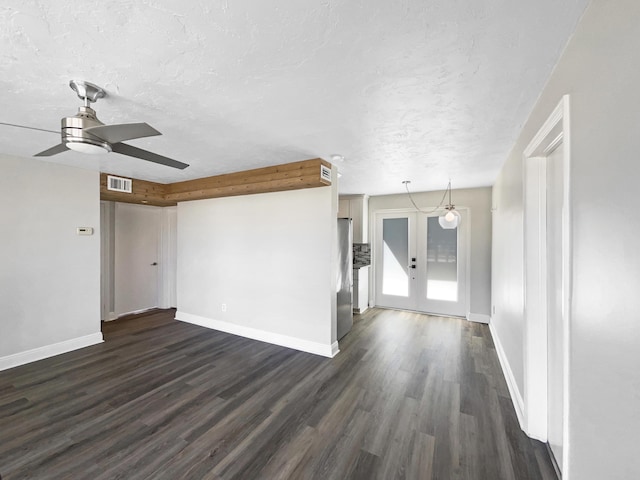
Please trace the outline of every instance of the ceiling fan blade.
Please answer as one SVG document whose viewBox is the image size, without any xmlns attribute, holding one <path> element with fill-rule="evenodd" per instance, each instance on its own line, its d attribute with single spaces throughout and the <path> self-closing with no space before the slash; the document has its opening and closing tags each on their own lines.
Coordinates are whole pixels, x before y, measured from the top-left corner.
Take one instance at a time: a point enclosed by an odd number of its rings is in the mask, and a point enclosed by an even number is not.
<svg viewBox="0 0 640 480">
<path fill-rule="evenodd" d="M 146 123 L 142 123 L 120 124 L 108 125 L 86 128 L 83 131 L 109 143 L 116 143 L 128 140 L 152 136 L 161 135 L 161 133 Z"/>
<path fill-rule="evenodd" d="M 179 169 L 183 169 L 189 166 L 189 165 L 164 156 L 122 143 L 116 143 L 111 145 L 113 153 L 114 152 L 122 154 L 159 164 Z"/>
<path fill-rule="evenodd" d="M 22 125 L 3 122 L 0 122 L 0 125 L 10 126 L 20 128 L 33 130 L 47 132 L 56 134 L 60 135 L 60 130 L 56 131 L 45 129 L 35 127 L 31 127 Z"/>
<path fill-rule="evenodd" d="M 68 149 L 65 144 L 60 144 L 46 150 L 36 154 L 34 156 L 38 157 L 49 156 L 50 156 L 61 153 L 68 150 Z"/>
</svg>

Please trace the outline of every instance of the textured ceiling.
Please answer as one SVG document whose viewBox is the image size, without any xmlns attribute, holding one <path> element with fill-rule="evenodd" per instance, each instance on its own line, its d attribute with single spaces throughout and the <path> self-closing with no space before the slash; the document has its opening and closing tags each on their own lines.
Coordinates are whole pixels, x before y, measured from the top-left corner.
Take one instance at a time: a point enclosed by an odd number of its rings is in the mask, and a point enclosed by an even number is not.
<svg viewBox="0 0 640 480">
<path fill-rule="evenodd" d="M 57 131 L 61 118 L 75 114 L 81 102 L 67 84 L 72 77 L 102 85 L 110 95 L 93 105 L 103 123 L 148 122 L 164 135 L 128 143 L 192 164 L 184 172 L 111 153 L 94 157 L 69 151 L 46 160 L 166 183 L 316 157 L 330 159 L 330 154 L 342 153 L 340 193 L 384 194 L 403 191 L 402 180 L 411 179 L 413 191 L 443 189 L 450 177 L 455 188 L 491 185 L 588 1 L 432 0 L 206 0 L 52 1 L 4 0 L 0 5 L 0 121 Z M 0 153 L 29 156 L 60 142 L 57 135 L 0 125 Z"/>
</svg>

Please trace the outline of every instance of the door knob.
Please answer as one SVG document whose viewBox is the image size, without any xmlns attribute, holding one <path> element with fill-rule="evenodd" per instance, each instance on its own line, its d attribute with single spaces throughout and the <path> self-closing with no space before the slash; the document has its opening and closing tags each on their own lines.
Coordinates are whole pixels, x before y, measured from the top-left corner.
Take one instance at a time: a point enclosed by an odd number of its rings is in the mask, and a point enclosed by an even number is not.
<svg viewBox="0 0 640 480">
<path fill-rule="evenodd" d="M 408 268 L 410 268 L 415 269 L 416 267 L 416 265 L 409 265 Z"/>
<path fill-rule="evenodd" d="M 156 262 L 154 262 L 150 265 L 152 266 L 156 266 L 159 264 Z"/>
</svg>

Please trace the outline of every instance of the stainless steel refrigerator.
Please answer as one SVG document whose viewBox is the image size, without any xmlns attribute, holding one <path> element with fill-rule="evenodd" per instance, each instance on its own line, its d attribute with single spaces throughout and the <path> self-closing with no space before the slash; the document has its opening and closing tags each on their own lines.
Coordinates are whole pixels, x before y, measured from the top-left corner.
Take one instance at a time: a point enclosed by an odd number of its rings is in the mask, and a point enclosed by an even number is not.
<svg viewBox="0 0 640 480">
<path fill-rule="evenodd" d="M 352 298 L 353 280 L 353 264 L 352 257 L 353 253 L 352 240 L 352 226 L 351 219 L 338 219 L 338 264 L 337 287 L 337 339 L 339 340 L 343 337 L 351 330 L 353 323 L 353 302 Z"/>
</svg>

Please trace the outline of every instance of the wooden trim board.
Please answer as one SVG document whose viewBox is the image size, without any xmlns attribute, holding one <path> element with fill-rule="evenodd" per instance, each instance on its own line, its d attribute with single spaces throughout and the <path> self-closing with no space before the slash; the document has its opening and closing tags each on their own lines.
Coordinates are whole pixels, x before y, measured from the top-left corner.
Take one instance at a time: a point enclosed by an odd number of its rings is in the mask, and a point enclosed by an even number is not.
<svg viewBox="0 0 640 480">
<path fill-rule="evenodd" d="M 330 185 L 328 181 L 322 178 L 320 173 L 321 165 L 331 168 L 331 164 L 323 159 L 317 158 L 308 160 L 215 176 L 168 184 L 162 184 L 142 180 L 132 179 L 132 193 L 115 192 L 107 190 L 107 173 L 101 173 L 100 186 L 101 200 L 113 201 L 129 203 L 140 203 L 158 206 L 174 206 L 177 202 L 213 198 L 312 188 Z"/>
</svg>

